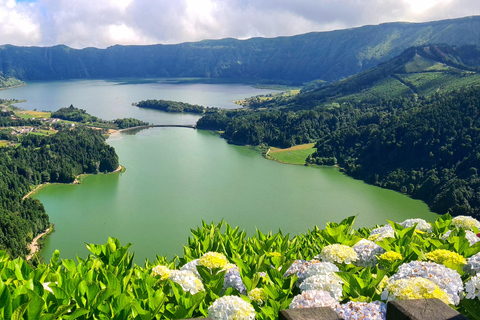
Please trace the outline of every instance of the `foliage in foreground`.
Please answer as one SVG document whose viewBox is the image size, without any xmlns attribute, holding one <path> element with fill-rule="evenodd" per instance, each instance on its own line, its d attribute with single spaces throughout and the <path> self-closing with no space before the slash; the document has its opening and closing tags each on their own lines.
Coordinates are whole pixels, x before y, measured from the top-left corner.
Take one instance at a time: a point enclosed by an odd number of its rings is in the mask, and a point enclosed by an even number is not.
<svg viewBox="0 0 480 320">
<path fill-rule="evenodd" d="M 257 319 L 277 319 L 280 310 L 311 302 L 300 299 L 313 291 L 300 292 L 312 283 L 308 278 L 313 269 L 306 265 L 331 266 L 329 275 L 341 283 L 340 290 L 330 288 L 330 296 L 323 292 L 335 304 L 347 306 L 357 302 L 370 302 L 384 299 L 401 298 L 403 293 L 394 288 L 407 264 L 435 265 L 437 269 L 448 267 L 448 272 L 461 277 L 462 289 L 453 294 L 448 288 L 433 284 L 435 290 L 423 294 L 450 298 L 458 294 L 459 302 L 456 308 L 473 319 L 477 319 L 480 302 L 474 291 L 477 267 L 471 257 L 480 252 L 480 244 L 471 238 L 472 231 L 478 232 L 479 223 L 463 219 L 453 220 L 447 215 L 430 224 L 412 219 L 401 224 L 391 222 L 383 228 L 353 230 L 354 216 L 339 223 L 328 223 L 325 229 L 314 228 L 306 233 L 291 238 L 287 235 L 258 232 L 250 237 L 243 231 L 223 223 L 205 224 L 193 231 L 182 256 L 169 260 L 158 255 L 154 264 L 148 261 L 141 267 L 133 263 L 133 255 L 129 251 L 130 243 L 122 247 L 117 239 L 110 238 L 105 245 L 86 245 L 91 253 L 85 260 L 77 256 L 77 262 L 67 259 L 59 260 L 59 251 L 55 252 L 49 263 L 43 263 L 34 268 L 20 258 L 13 260 L 4 252 L 0 252 L 0 319 L 178 319 L 220 314 L 229 302 L 246 309 L 240 300 L 219 298 L 227 296 L 238 296 L 254 308 Z M 375 241 L 381 248 L 368 257 L 367 251 L 357 250 L 367 237 Z M 462 284 L 467 284 L 467 295 L 466 299 Z M 383 288 L 388 285 L 393 290 L 387 293 Z M 247 304 L 247 313 L 251 315 L 252 309 Z M 352 255 L 354 250 L 359 253 L 355 259 Z M 467 267 L 462 267 L 466 262 L 466 258 L 470 258 Z M 315 256 L 324 262 L 314 261 Z M 433 260 L 438 264 L 422 260 Z M 373 306 L 381 306 L 377 301 Z"/>
</svg>

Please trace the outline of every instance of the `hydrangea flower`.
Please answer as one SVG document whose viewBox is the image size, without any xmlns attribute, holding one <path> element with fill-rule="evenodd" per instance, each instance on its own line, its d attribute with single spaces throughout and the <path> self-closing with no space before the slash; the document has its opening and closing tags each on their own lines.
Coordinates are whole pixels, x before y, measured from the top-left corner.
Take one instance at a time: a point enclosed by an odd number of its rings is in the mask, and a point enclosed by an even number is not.
<svg viewBox="0 0 480 320">
<path fill-rule="evenodd" d="M 208 309 L 208 317 L 213 319 L 220 320 L 254 320 L 256 314 L 253 306 L 239 297 L 235 296 L 224 296 L 214 301 L 214 302 Z"/>
<path fill-rule="evenodd" d="M 408 279 L 418 277 L 427 279 L 431 281 L 448 294 L 450 298 L 456 306 L 459 303 L 461 294 L 463 293 L 463 285 L 462 280 L 458 272 L 435 262 L 413 261 L 411 262 L 402 264 L 395 275 L 390 278 L 389 284 L 401 279 Z"/>
<path fill-rule="evenodd" d="M 382 265 L 387 266 L 392 264 L 396 261 L 404 259 L 403 258 L 401 254 L 394 251 L 388 251 L 378 256 L 378 259 Z"/>
<path fill-rule="evenodd" d="M 466 230 L 473 231 L 473 227 L 475 227 L 480 230 L 480 222 L 477 220 L 469 216 L 457 216 L 452 219 L 452 226 Z"/>
<path fill-rule="evenodd" d="M 156 265 L 152 270 L 152 276 L 160 276 L 162 281 L 168 279 L 172 271 L 167 267 L 162 265 Z"/>
<path fill-rule="evenodd" d="M 425 256 L 427 259 L 435 262 L 441 264 L 446 265 L 450 264 L 451 265 L 455 265 L 461 267 L 467 263 L 466 259 L 461 255 L 455 252 L 448 250 L 442 249 L 438 249 L 431 252 L 428 252 Z"/>
<path fill-rule="evenodd" d="M 318 260 L 313 260 L 309 261 L 303 260 L 295 260 L 292 264 L 287 270 L 284 275 L 284 277 L 287 277 L 291 275 L 296 274 L 301 270 L 304 268 L 308 267 L 308 265 L 321 262 Z"/>
<path fill-rule="evenodd" d="M 310 277 L 306 279 L 300 284 L 300 288 L 302 291 L 313 290 L 321 290 L 329 292 L 334 299 L 338 301 L 342 298 L 343 292 L 343 288 L 342 286 L 343 282 L 335 273 L 331 273 L 326 275 L 315 275 Z"/>
<path fill-rule="evenodd" d="M 299 295 L 295 296 L 289 306 L 289 309 L 305 308 L 324 307 L 330 307 L 334 309 L 338 308 L 338 303 L 328 292 L 319 290 L 308 290 L 303 292 Z"/>
<path fill-rule="evenodd" d="M 263 288 L 255 288 L 248 292 L 248 296 L 249 298 L 260 306 L 263 305 L 268 298 L 268 297 Z"/>
<path fill-rule="evenodd" d="M 466 299 L 472 299 L 479 298 L 480 300 L 480 279 L 479 275 L 474 275 L 469 281 L 465 283 Z"/>
<path fill-rule="evenodd" d="M 219 268 L 223 268 L 228 262 L 227 258 L 223 254 L 216 252 L 207 252 L 199 259 L 198 264 L 208 268 L 211 269 Z"/>
<path fill-rule="evenodd" d="M 423 219 L 408 219 L 401 223 L 398 223 L 405 228 L 413 227 L 416 223 L 417 224 L 415 230 L 421 231 L 424 232 L 432 232 L 433 228 L 432 227 L 428 222 Z"/>
<path fill-rule="evenodd" d="M 302 268 L 297 272 L 297 277 L 299 278 L 298 282 L 300 283 L 307 278 L 316 275 L 325 275 L 334 273 L 339 271 L 339 268 L 334 264 L 330 262 L 323 262 L 316 260 L 311 260 L 315 263 L 310 263 L 304 264 Z"/>
<path fill-rule="evenodd" d="M 324 247 L 321 252 L 320 256 L 323 261 L 329 262 L 333 262 L 349 264 L 354 262 L 358 260 L 358 256 L 354 249 L 348 246 L 339 244 L 332 244 Z M 316 258 L 319 256 L 315 257 Z"/>
<path fill-rule="evenodd" d="M 193 295 L 201 291 L 205 290 L 202 282 L 193 272 L 185 270 L 172 270 L 169 279 L 178 284 L 182 287 L 185 292 L 189 292 Z"/>
<path fill-rule="evenodd" d="M 197 264 L 198 266 L 199 259 L 195 259 L 187 263 L 179 269 L 182 271 L 190 271 L 194 273 L 197 277 L 201 279 L 201 275 L 199 273 L 197 269 Z"/>
<path fill-rule="evenodd" d="M 389 224 L 387 224 L 387 225 L 373 229 L 372 229 L 369 237 L 368 240 L 375 241 L 380 241 L 384 239 L 385 238 L 394 238 L 395 236 L 393 227 Z"/>
<path fill-rule="evenodd" d="M 463 269 L 466 273 L 475 274 L 476 274 L 480 272 L 480 253 L 478 253 L 467 259 L 467 263 L 463 268 Z"/>
<path fill-rule="evenodd" d="M 340 315 L 339 316 L 346 320 L 360 319 L 377 320 L 385 320 L 386 318 L 387 307 L 386 304 L 380 301 L 375 301 L 370 303 L 362 302 L 355 302 L 351 301 L 336 308 L 336 312 Z"/>
<path fill-rule="evenodd" d="M 394 281 L 390 281 L 382 294 L 382 299 L 389 301 L 397 299 L 402 300 L 416 299 L 433 298 L 437 298 L 448 304 L 454 304 L 454 303 L 450 296 L 432 281 L 428 279 L 417 277 L 396 280 Z"/>
<path fill-rule="evenodd" d="M 385 250 L 374 242 L 364 239 L 362 239 L 353 246 L 353 248 L 358 255 L 358 259 L 355 263 L 355 265 L 365 267 L 374 267 L 377 263 L 377 259 L 376 255 L 385 252 Z"/>
<path fill-rule="evenodd" d="M 477 235 L 473 232 L 469 230 L 465 230 L 466 235 L 465 236 L 465 237 L 471 246 L 480 241 L 480 238 L 476 236 Z M 449 237 L 452 231 L 453 230 L 448 230 L 446 233 L 441 236 L 441 240 L 447 240 Z"/>
<path fill-rule="evenodd" d="M 225 292 L 226 289 L 231 287 L 239 291 L 242 295 L 246 295 L 247 291 L 240 274 L 238 266 L 231 264 L 233 265 L 229 265 L 230 268 L 228 268 L 224 278 L 224 283 L 223 285 L 222 292 Z"/>
</svg>

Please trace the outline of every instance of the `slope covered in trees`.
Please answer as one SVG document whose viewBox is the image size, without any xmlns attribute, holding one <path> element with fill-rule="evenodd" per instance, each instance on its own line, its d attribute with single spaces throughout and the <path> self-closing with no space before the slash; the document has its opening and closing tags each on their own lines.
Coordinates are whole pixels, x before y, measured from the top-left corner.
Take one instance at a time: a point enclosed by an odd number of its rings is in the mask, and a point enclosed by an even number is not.
<svg viewBox="0 0 480 320">
<path fill-rule="evenodd" d="M 271 39 L 255 38 L 244 40 L 229 39 L 204 41 L 171 45 L 131 46 L 115 46 L 104 49 L 88 48 L 77 50 L 62 45 L 51 47 L 20 47 L 5 45 L 0 47 L 0 72 L 9 77 L 15 77 L 22 80 L 39 80 L 85 78 L 138 77 L 196 77 L 264 79 L 299 83 L 319 79 L 330 81 L 337 80 L 371 68 L 396 56 L 409 47 L 416 45 L 445 43 L 451 45 L 480 44 L 480 17 L 469 17 L 459 19 L 420 23 L 393 23 L 327 32 L 317 32 L 289 37 L 280 37 Z"/>
<path fill-rule="evenodd" d="M 68 127 L 62 129 L 54 135 L 44 136 L 28 134 L 17 138 L 22 143 L 16 147 L 8 147 L 0 148 L 0 248 L 5 249 L 13 256 L 25 256 L 27 252 L 27 243 L 49 226 L 49 220 L 43 206 L 38 200 L 29 198 L 22 199 L 34 186 L 47 182 L 53 182 L 68 183 L 73 182 L 76 176 L 82 173 L 91 173 L 115 170 L 118 166 L 118 158 L 114 149 L 105 143 L 105 139 L 100 131 L 82 127 L 72 129 Z M 5 113 L 2 118 L 6 117 L 10 118 L 11 114 Z M 34 121 L 29 121 L 31 125 L 35 125 Z"/>
</svg>

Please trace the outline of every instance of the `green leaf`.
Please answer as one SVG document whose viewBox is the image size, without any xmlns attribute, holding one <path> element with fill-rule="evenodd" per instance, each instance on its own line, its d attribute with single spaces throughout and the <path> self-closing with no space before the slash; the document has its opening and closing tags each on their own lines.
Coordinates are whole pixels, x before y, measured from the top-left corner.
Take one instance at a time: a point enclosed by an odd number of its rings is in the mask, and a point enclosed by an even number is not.
<svg viewBox="0 0 480 320">
<path fill-rule="evenodd" d="M 23 316 L 26 311 L 28 307 L 29 302 L 28 302 L 21 305 L 17 308 L 13 312 L 11 320 L 23 320 Z"/>
</svg>

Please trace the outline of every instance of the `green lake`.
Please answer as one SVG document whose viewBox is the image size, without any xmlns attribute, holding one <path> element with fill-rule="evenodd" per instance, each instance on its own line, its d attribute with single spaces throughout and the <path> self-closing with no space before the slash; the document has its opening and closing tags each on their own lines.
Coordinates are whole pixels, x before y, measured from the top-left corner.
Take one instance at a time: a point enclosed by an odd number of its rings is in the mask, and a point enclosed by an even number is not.
<svg viewBox="0 0 480 320">
<path fill-rule="evenodd" d="M 82 257 L 86 255 L 85 243 L 105 243 L 109 236 L 119 238 L 122 243 L 132 242 L 138 264 L 146 258 L 154 259 L 156 255 L 182 255 L 182 245 L 186 244 L 191 228 L 196 228 L 203 220 L 209 223 L 224 220 L 228 223 L 246 230 L 251 235 L 258 229 L 264 232 L 281 230 L 292 235 L 305 232 L 315 225 L 323 227 L 327 221 L 338 221 L 352 215 L 358 215 L 356 227 L 387 223 L 386 219 L 400 221 L 409 218 L 423 218 L 432 222 L 436 217 L 423 202 L 412 199 L 402 194 L 372 186 L 345 176 L 337 168 L 287 165 L 264 159 L 258 151 L 252 148 L 230 145 L 214 133 L 186 128 L 152 128 L 133 134 L 114 134 L 107 142 L 117 150 L 121 164 L 128 168 L 123 174 L 94 175 L 86 177 L 80 185 L 52 185 L 41 189 L 34 196 L 42 201 L 56 230 L 47 240 L 42 254 L 48 260 L 55 249 L 59 249 L 63 258 L 75 258 L 75 253 Z M 57 85 L 69 87 L 71 103 L 105 119 L 130 116 L 140 113 L 142 119 L 155 123 L 188 124 L 197 121 L 194 115 L 168 114 L 152 110 L 140 111 L 130 103 L 143 99 L 158 98 L 152 84 L 132 84 L 122 85 L 96 81 L 57 82 Z M 261 90 L 238 84 L 203 84 L 198 95 L 208 102 L 217 99 L 215 92 L 229 101 L 238 93 L 260 94 Z M 59 106 L 52 98 L 44 97 L 52 108 L 42 106 L 27 96 L 28 102 L 20 107 L 56 110 Z M 28 86 L 2 92 L 0 98 L 6 98 L 5 92 L 13 98 L 25 98 L 21 93 L 28 95 Z M 55 88 L 55 82 L 32 85 L 41 97 L 42 86 L 45 95 Z M 119 117 L 113 112 L 115 104 L 104 97 L 114 97 L 115 90 L 119 91 L 116 95 L 123 95 L 116 108 L 121 111 Z M 104 96 L 96 96 L 92 90 L 102 86 L 106 89 Z M 76 100 L 88 96 L 91 101 L 84 105 Z M 171 90 L 183 91 L 180 84 L 172 84 Z M 143 92 L 144 98 L 136 97 L 137 91 Z M 181 95 L 169 99 L 183 101 Z M 208 89 L 211 97 L 203 97 Z M 102 110 L 103 105 L 111 111 Z M 232 107 L 227 102 L 224 107 Z M 148 90 L 153 90 L 148 97 Z"/>
</svg>

